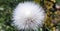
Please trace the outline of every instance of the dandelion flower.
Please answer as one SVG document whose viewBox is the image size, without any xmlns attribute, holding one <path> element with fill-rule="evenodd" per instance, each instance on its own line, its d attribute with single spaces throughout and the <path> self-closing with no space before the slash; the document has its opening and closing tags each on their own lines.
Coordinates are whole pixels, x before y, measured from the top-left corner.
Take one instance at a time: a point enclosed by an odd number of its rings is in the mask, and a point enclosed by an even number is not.
<svg viewBox="0 0 60 31">
<path fill-rule="evenodd" d="M 37 4 L 33 2 L 25 2 L 23 3 L 19 3 L 17 7 L 14 9 L 13 14 L 13 19 L 14 21 L 13 22 L 16 27 L 20 30 L 21 29 L 27 29 L 25 30 L 29 29 L 33 29 L 34 30 L 39 27 L 42 27 L 45 15 L 43 8 L 38 4 Z"/>
</svg>

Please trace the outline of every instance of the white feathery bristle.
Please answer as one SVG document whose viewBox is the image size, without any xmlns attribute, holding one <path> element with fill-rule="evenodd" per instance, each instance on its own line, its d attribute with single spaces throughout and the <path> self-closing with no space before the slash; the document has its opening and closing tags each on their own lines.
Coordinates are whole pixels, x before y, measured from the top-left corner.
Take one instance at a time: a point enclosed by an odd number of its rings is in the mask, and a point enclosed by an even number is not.
<svg viewBox="0 0 60 31">
<path fill-rule="evenodd" d="M 13 22 L 16 27 L 20 30 L 21 29 L 33 29 L 33 30 L 39 27 L 42 27 L 45 15 L 43 8 L 38 4 L 37 4 L 33 2 L 23 2 L 25 3 L 21 2 L 23 3 L 19 3 L 17 7 L 14 9 L 13 14 L 13 19 L 14 21 Z"/>
</svg>

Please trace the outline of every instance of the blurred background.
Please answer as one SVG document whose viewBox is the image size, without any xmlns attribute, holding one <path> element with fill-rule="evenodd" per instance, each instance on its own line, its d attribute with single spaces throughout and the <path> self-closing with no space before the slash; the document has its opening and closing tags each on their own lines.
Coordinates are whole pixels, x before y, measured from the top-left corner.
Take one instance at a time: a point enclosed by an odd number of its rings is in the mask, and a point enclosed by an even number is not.
<svg viewBox="0 0 60 31">
<path fill-rule="evenodd" d="M 15 28 L 17 27 L 12 26 L 14 25 L 10 23 L 14 22 L 12 20 L 12 13 L 14 9 L 18 4 L 18 3 L 26 1 L 33 1 L 41 5 L 44 9 L 46 13 L 46 18 L 44 22 L 45 22 L 43 26 L 44 27 L 37 29 L 40 31 L 60 31 L 60 0 L 0 0 L 0 31 L 19 31 Z"/>
</svg>

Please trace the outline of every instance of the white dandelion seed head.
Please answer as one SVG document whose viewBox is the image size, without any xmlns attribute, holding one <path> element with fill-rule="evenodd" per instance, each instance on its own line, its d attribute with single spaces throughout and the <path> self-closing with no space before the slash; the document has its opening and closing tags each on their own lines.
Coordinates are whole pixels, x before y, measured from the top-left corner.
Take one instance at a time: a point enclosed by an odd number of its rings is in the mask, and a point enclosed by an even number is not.
<svg viewBox="0 0 60 31">
<path fill-rule="evenodd" d="M 13 14 L 13 19 L 14 21 L 13 22 L 15 26 L 17 26 L 18 29 L 35 29 L 39 27 L 42 27 L 45 15 L 43 8 L 37 4 L 36 4 L 33 2 L 25 2 L 23 3 L 19 3 L 17 7 L 14 9 Z"/>
</svg>

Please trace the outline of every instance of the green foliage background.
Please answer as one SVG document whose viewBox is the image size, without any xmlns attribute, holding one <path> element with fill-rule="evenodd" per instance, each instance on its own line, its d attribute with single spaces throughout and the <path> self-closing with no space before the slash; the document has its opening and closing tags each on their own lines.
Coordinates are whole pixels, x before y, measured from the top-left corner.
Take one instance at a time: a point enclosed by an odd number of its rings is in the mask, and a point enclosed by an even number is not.
<svg viewBox="0 0 60 31">
<path fill-rule="evenodd" d="M 12 12 L 15 7 L 15 6 L 20 2 L 25 0 L 0 0 L 0 31 L 18 31 L 12 26 L 11 22 L 12 24 Z"/>
<path fill-rule="evenodd" d="M 23 1 L 28 1 L 26 0 L 0 0 L 0 31 L 19 31 L 11 24 L 12 22 L 12 13 L 14 9 L 16 6 L 17 5 L 19 5 L 17 4 Z M 60 23 L 58 23 L 58 26 L 60 30 Z M 57 0 L 58 4 L 57 2 L 58 5 L 60 2 L 60 0 Z M 30 1 L 31 0 L 29 0 L 29 1 Z M 33 1 L 34 0 L 32 0 L 32 1 Z"/>
</svg>

